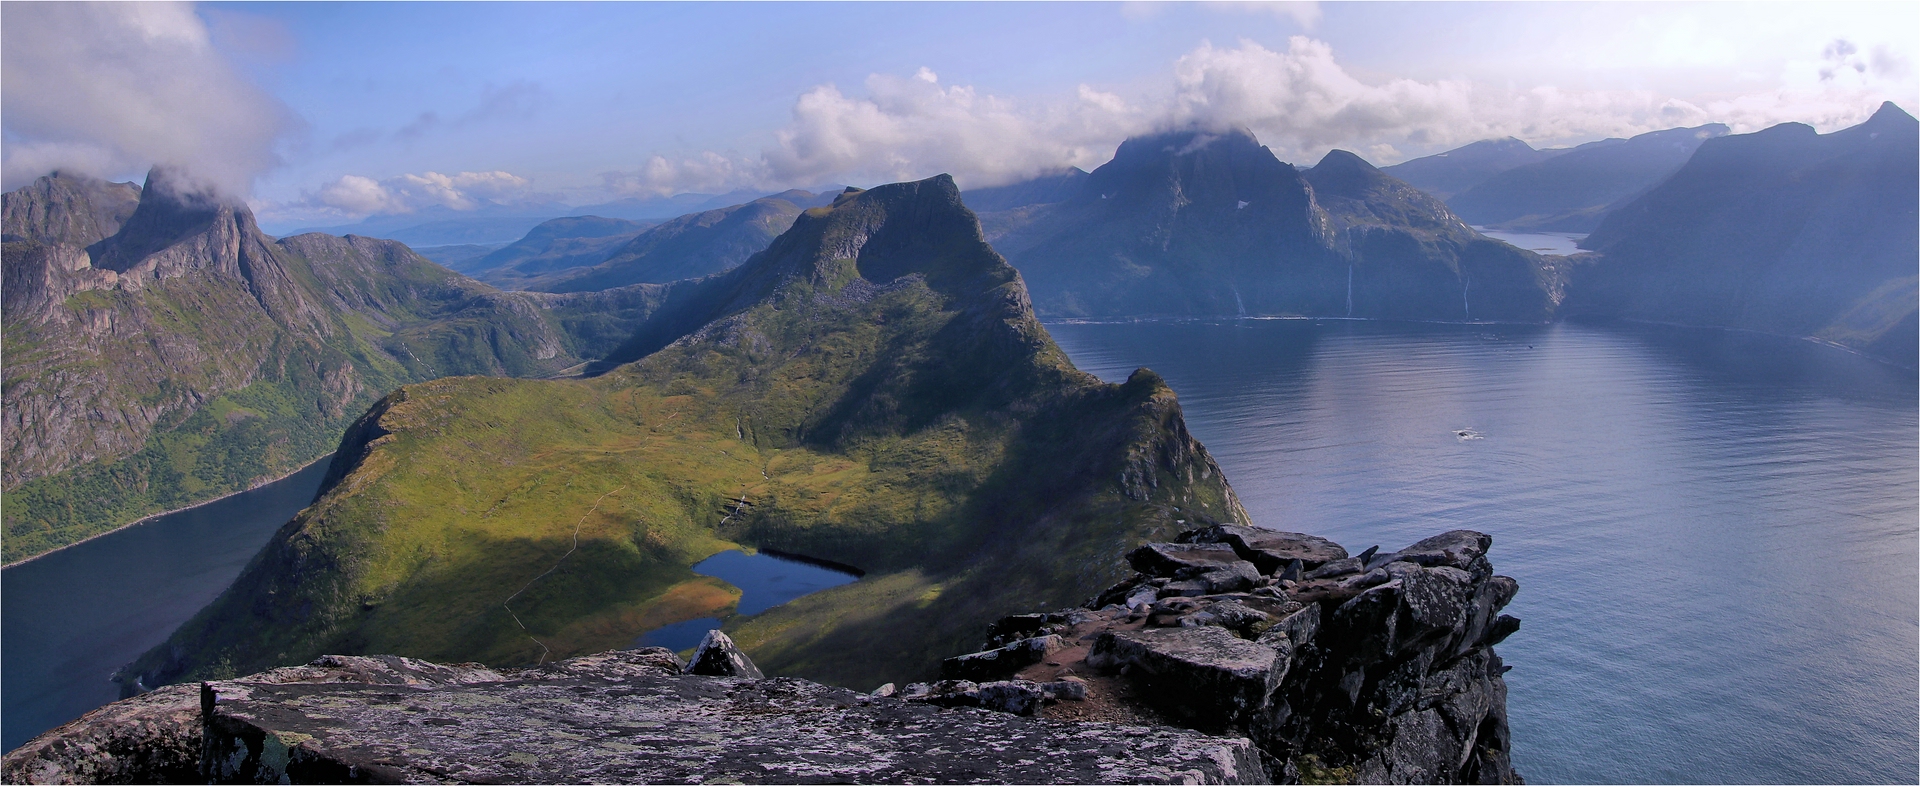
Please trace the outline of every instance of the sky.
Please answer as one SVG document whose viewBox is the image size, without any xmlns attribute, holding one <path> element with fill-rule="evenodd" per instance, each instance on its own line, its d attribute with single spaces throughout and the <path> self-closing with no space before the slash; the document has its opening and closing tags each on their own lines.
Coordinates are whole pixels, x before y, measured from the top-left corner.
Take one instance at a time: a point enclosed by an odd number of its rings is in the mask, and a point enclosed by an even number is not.
<svg viewBox="0 0 1920 786">
<path fill-rule="evenodd" d="M 1515 136 L 1541 148 L 1720 121 L 1740 133 L 1797 121 L 1827 133 L 1864 120 L 1885 100 L 1914 112 L 1920 97 L 1920 3 L 1567 2 L 1115 3 L 32 3 L 0 2 L 0 186 L 12 190 L 56 168 L 133 181 L 155 164 L 171 165 L 252 205 L 265 227 L 317 225 L 432 209 L 475 210 L 492 205 L 589 205 L 621 198 L 888 182 L 952 173 L 964 188 L 1005 184 L 1069 166 L 1098 167 L 1127 136 L 1180 127 L 1245 125 L 1283 160 L 1308 166 L 1332 148 L 1349 149 L 1382 166 L 1487 138 Z"/>
</svg>

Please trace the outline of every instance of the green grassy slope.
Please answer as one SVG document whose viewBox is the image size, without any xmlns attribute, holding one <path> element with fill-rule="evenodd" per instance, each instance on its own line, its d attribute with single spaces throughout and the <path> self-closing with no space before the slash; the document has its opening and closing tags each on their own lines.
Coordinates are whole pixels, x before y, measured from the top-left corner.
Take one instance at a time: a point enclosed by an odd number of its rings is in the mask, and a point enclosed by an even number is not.
<svg viewBox="0 0 1920 786">
<path fill-rule="evenodd" d="M 448 271 L 391 241 L 310 234 L 273 241 L 260 234 L 243 208 L 201 205 L 157 191 L 136 210 L 139 253 L 123 233 L 98 241 L 90 251 L 69 243 L 36 241 L 16 217 L 89 215 L 88 192 L 45 177 L 43 187 L 9 194 L 4 330 L 5 562 L 17 561 L 156 513 L 245 489 L 288 472 L 329 452 L 359 412 L 399 385 L 453 374 L 546 375 L 612 351 L 661 302 L 668 287 L 641 287 L 571 296 L 503 294 Z M 72 204 L 43 205 L 49 194 L 67 194 Z"/>
<path fill-rule="evenodd" d="M 948 177 L 846 194 L 832 207 L 808 211 L 764 253 L 656 312 L 654 322 L 694 325 L 636 361 L 589 380 L 447 379 L 405 387 L 378 403 L 349 433 L 322 498 L 282 529 L 225 594 L 126 671 L 145 685 L 252 671 L 329 652 L 377 652 L 512 665 L 630 645 L 637 635 L 665 623 L 728 612 L 738 598 L 690 566 L 734 545 L 777 548 L 862 567 L 866 579 L 734 625 L 750 653 L 772 671 L 855 685 L 926 674 L 942 655 L 979 637 L 983 623 L 1006 612 L 1078 601 L 1119 576 L 1124 550 L 1197 519 L 1245 520 L 1219 469 L 1185 431 L 1173 393 L 1150 371 L 1114 386 L 1075 370 L 1034 318 L 1019 276 L 985 243 Z"/>
</svg>

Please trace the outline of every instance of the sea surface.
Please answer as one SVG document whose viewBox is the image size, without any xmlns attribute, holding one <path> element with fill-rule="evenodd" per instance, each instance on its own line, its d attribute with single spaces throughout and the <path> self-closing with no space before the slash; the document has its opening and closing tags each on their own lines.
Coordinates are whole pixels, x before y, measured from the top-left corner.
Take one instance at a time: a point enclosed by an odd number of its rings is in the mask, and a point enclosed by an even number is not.
<svg viewBox="0 0 1920 786">
<path fill-rule="evenodd" d="M 1733 332 L 1638 326 L 1443 325 L 1319 320 L 1047 325 L 1078 366 L 1114 382 L 1143 365 L 1161 373 L 1179 394 L 1190 429 L 1212 452 L 1258 525 L 1325 535 L 1356 551 L 1376 544 L 1389 551 L 1445 530 L 1464 527 L 1492 534 L 1494 568 L 1519 580 L 1520 594 L 1507 610 L 1524 623 L 1499 649 L 1506 662 L 1515 768 L 1532 783 L 1915 783 L 1920 776 L 1920 429 L 1916 374 L 1812 343 Z"/>
<path fill-rule="evenodd" d="M 277 529 L 313 500 L 330 462 L 325 458 L 275 483 L 142 523 L 0 571 L 0 745 L 8 751 L 46 730 L 118 698 L 118 685 L 109 680 L 114 671 L 163 641 L 179 625 L 222 592 Z"/>
<path fill-rule="evenodd" d="M 736 550 L 722 551 L 693 566 L 694 573 L 720 578 L 743 591 L 734 613 L 741 615 L 753 615 L 807 594 L 858 580 L 855 575 L 809 562 L 780 556 L 763 551 L 751 554 Z M 634 646 L 660 646 L 680 652 L 698 646 L 707 631 L 720 628 L 724 620 L 716 617 L 704 617 L 672 624 L 647 632 L 636 638 Z"/>
<path fill-rule="evenodd" d="M 1577 243 L 1586 237 L 1586 233 L 1521 233 L 1492 230 L 1482 227 L 1473 227 L 1473 229 L 1490 238 L 1501 241 L 1522 249 L 1545 255 L 1568 255 L 1580 253 Z"/>
</svg>

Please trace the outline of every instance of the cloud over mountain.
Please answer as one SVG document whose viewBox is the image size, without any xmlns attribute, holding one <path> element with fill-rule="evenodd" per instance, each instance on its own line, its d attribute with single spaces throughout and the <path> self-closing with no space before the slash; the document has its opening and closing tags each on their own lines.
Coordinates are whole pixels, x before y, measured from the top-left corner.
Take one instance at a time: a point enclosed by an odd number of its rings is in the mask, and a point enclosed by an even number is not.
<svg viewBox="0 0 1920 786">
<path fill-rule="evenodd" d="M 1347 70 L 1326 41 L 1295 35 L 1280 52 L 1245 39 L 1230 47 L 1204 42 L 1172 63 L 1170 86 L 1146 87 L 1125 96 L 1081 84 L 1072 96 L 1010 98 L 965 85 L 946 85 L 927 67 L 910 76 L 870 74 L 859 93 L 822 83 L 796 97 L 789 121 L 757 155 L 710 151 L 653 156 L 637 169 L 604 173 L 606 188 L 623 193 L 663 195 L 688 191 L 718 192 L 743 187 L 776 188 L 830 179 L 880 183 L 948 171 L 969 187 L 997 185 L 1065 166 L 1093 167 L 1104 162 L 1121 139 L 1143 132 L 1195 126 L 1247 126 L 1285 161 L 1314 161 L 1335 147 L 1357 150 L 1383 164 L 1482 139 L 1515 136 L 1540 144 L 1561 144 L 1723 121 L 1740 133 L 1795 120 L 1825 128 L 1856 124 L 1907 81 L 1910 65 L 1885 46 L 1866 51 L 1842 40 L 1789 64 L 1779 87 L 1694 103 L 1648 90 L 1580 90 L 1551 85 L 1491 85 L 1464 79 L 1364 79 Z"/>
<path fill-rule="evenodd" d="M 0 37 L 0 108 L 8 141 L 0 167 L 0 188 L 13 189 L 58 167 L 104 176 L 137 176 L 147 165 L 166 164 L 186 171 L 233 196 L 247 195 L 255 177 L 276 163 L 275 144 L 299 123 L 288 107 L 244 78 L 212 45 L 207 25 L 188 5 L 172 3 L 9 3 Z"/>
</svg>

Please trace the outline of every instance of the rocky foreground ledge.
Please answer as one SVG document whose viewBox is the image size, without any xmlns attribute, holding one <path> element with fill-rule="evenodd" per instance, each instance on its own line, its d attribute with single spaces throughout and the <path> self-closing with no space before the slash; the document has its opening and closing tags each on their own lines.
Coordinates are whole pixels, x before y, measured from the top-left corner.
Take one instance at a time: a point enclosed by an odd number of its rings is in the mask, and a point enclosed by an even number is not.
<svg viewBox="0 0 1920 786">
<path fill-rule="evenodd" d="M 714 631 L 686 664 L 664 649 L 611 652 L 518 670 L 436 664 L 390 656 L 333 656 L 236 680 L 172 686 L 104 707 L 7 753 L 0 773 L 8 783 L 272 782 L 1213 783 L 1291 782 L 1511 783 L 1502 664 L 1490 647 L 1517 628 L 1518 620 L 1497 613 L 1518 590 L 1513 579 L 1491 574 L 1486 534 L 1456 530 L 1386 555 L 1370 549 L 1357 556 L 1315 537 L 1222 525 L 1187 532 L 1175 543 L 1147 544 L 1128 556 L 1137 573 L 1079 609 L 1007 617 L 990 626 L 986 650 L 947 659 L 944 680 L 862 693 L 791 678 L 767 678 L 722 634 Z"/>
</svg>

